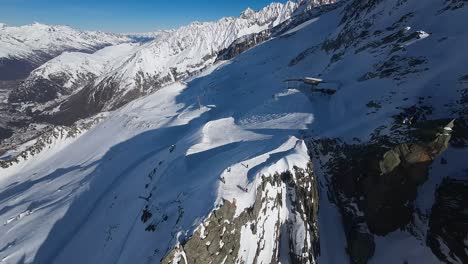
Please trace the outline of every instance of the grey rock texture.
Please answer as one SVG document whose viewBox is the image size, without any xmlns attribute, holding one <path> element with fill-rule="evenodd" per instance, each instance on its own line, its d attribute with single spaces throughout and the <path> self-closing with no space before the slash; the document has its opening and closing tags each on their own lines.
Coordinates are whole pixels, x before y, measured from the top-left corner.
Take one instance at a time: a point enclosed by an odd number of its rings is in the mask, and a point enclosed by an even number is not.
<svg viewBox="0 0 468 264">
<path fill-rule="evenodd" d="M 265 220 L 272 216 L 275 220 L 274 230 L 277 241 L 267 241 L 273 244 L 275 251 L 265 253 L 271 255 L 271 263 L 279 263 L 280 259 L 288 259 L 292 263 L 315 263 L 315 259 L 320 250 L 318 243 L 319 239 L 317 222 L 318 210 L 318 192 L 311 162 L 306 169 L 295 168 L 293 173 L 288 171 L 278 174 L 262 176 L 262 181 L 256 192 L 255 203 L 236 216 L 236 201 L 226 201 L 211 213 L 196 230 L 191 237 L 183 241 L 160 262 L 165 264 L 174 263 L 173 261 L 179 261 L 178 263 L 237 263 L 245 261 L 240 258 L 242 230 L 249 230 L 259 239 L 251 243 L 258 243 L 257 250 L 253 263 L 259 263 L 257 258 L 263 250 L 263 236 L 266 231 Z M 281 207 L 287 207 L 289 214 L 287 221 L 272 212 Z M 286 201 L 282 199 L 282 191 L 286 191 Z M 304 230 L 304 238 L 299 234 L 301 226 Z M 273 195 L 268 192 L 272 191 L 278 191 Z"/>
</svg>

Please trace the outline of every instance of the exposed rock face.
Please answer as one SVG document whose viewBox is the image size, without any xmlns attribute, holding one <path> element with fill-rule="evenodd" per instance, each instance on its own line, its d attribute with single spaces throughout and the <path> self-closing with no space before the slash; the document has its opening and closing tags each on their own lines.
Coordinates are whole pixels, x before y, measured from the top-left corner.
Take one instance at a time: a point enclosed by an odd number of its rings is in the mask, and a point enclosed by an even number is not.
<svg viewBox="0 0 468 264">
<path fill-rule="evenodd" d="M 243 52 L 271 38 L 271 34 L 270 30 L 266 30 L 259 33 L 250 34 L 236 40 L 227 48 L 220 51 L 219 55 L 217 56 L 217 60 L 228 60 L 237 56 Z"/>
<path fill-rule="evenodd" d="M 319 7 L 325 5 L 333 4 L 339 1 L 335 0 L 299 0 L 298 3 L 298 7 L 296 11 L 295 10 L 295 14 L 297 14 L 309 11 L 314 8 Z"/>
<path fill-rule="evenodd" d="M 7 128 L 0 127 L 0 141 L 5 138 L 6 138 L 10 137 L 13 133 L 11 129 L 7 129 Z"/>
<path fill-rule="evenodd" d="M 228 60 L 237 56 L 247 50 L 274 37 L 280 36 L 289 30 L 309 20 L 319 16 L 324 13 L 334 9 L 340 6 L 342 2 L 335 3 L 336 1 L 332 0 L 314 1 L 302 1 L 294 12 L 292 17 L 280 24 L 260 32 L 247 35 L 237 39 L 226 48 L 219 51 L 216 60 Z"/>
<path fill-rule="evenodd" d="M 366 226 L 358 222 L 354 222 L 356 223 L 352 223 L 348 230 L 347 237 L 348 243 L 348 252 L 350 259 L 352 263 L 361 264 L 369 263 L 368 262 L 374 254 L 375 250 L 375 245 L 374 238 L 373 234 L 370 234 Z"/>
<path fill-rule="evenodd" d="M 452 135 L 439 128 L 434 140 L 429 142 L 407 143 L 398 144 L 389 148 L 384 141 L 370 144 L 341 145 L 337 142 L 322 143 L 322 153 L 331 153 L 332 157 L 327 165 L 331 177 L 332 191 L 336 198 L 336 202 L 342 213 L 348 244 L 348 251 L 352 263 L 367 263 L 374 253 L 375 247 L 373 235 L 385 235 L 407 225 L 412 221 L 414 212 L 413 203 L 417 195 L 417 188 L 427 180 L 429 168 L 435 158 L 447 148 Z"/>
<path fill-rule="evenodd" d="M 315 258 L 319 252 L 317 219 L 318 209 L 318 193 L 311 163 L 306 170 L 295 167 L 294 172 L 287 172 L 262 177 L 262 182 L 257 189 L 255 203 L 236 216 L 236 201 L 226 201 L 217 209 L 213 211 L 197 229 L 192 236 L 174 249 L 163 259 L 161 263 L 233 263 L 260 263 L 260 259 L 269 259 L 269 263 L 278 263 L 285 260 L 291 263 L 315 263 Z M 264 248 L 266 243 L 273 245 L 273 251 Z M 274 240 L 268 236 L 273 230 Z M 255 254 L 247 254 L 249 250 L 255 250 Z"/>
<path fill-rule="evenodd" d="M 34 107 L 26 106 L 32 113 L 35 120 L 68 125 L 81 118 L 85 118 L 102 111 L 113 110 L 139 97 L 153 92 L 166 85 L 195 75 L 214 63 L 219 51 L 226 48 L 238 38 L 247 35 L 251 32 L 257 32 L 277 26 L 289 18 L 298 5 L 294 2 L 290 1 L 286 3 L 273 3 L 257 12 L 250 9 L 246 10 L 240 17 L 230 17 L 221 19 L 215 22 L 195 22 L 187 26 L 160 35 L 154 40 L 131 49 L 108 47 L 109 52 L 102 50 L 92 54 L 67 53 L 55 58 L 34 71 L 27 80 L 11 93 L 9 99 L 11 103 L 26 104 L 32 102 L 42 104 Z M 247 44 L 252 46 L 266 39 L 266 37 Z"/>
<path fill-rule="evenodd" d="M 413 211 L 406 203 L 413 201 L 416 197 L 418 186 L 427 180 L 429 166 L 435 158 L 438 155 L 447 148 L 450 135 L 440 135 L 436 140 L 429 144 L 402 144 L 389 151 L 384 154 L 383 159 L 379 162 L 381 174 L 368 177 L 363 181 L 363 191 L 365 195 L 365 200 L 364 209 L 369 227 L 372 232 L 379 235 L 384 235 L 408 224 L 411 220 Z"/>
<path fill-rule="evenodd" d="M 246 19 L 252 18 L 255 14 L 255 11 L 253 10 L 254 9 L 248 8 L 242 12 L 240 16 L 241 18 Z"/>
<path fill-rule="evenodd" d="M 468 181 L 465 176 L 465 179 L 445 179 L 437 190 L 434 204 L 431 213 L 428 232 L 427 243 L 440 260 L 449 263 L 468 263 L 467 243 L 468 231 L 468 212 L 466 204 L 468 200 Z"/>
</svg>

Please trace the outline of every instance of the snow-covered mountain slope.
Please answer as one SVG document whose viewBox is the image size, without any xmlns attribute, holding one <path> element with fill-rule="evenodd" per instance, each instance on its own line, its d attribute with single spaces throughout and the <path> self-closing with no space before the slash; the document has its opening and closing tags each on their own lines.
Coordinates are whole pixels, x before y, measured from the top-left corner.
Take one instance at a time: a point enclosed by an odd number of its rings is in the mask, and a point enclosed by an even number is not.
<svg viewBox="0 0 468 264">
<path fill-rule="evenodd" d="M 119 35 L 100 32 L 88 31 L 79 31 L 67 26 L 52 26 L 38 23 L 34 23 L 30 25 L 16 27 L 4 25 L 0 28 L 0 58 L 17 58 L 34 60 L 36 52 L 40 51 L 49 55 L 58 54 L 66 50 L 78 50 L 91 51 L 96 50 L 96 48 L 123 42 L 129 39 Z"/>
<path fill-rule="evenodd" d="M 18 102 L 31 102 L 44 103 L 58 98 L 62 95 L 68 95 L 89 82 L 101 75 L 112 70 L 116 66 L 128 59 L 140 46 L 139 44 L 125 43 L 104 48 L 96 52 L 91 54 L 79 52 L 65 52 L 61 55 L 51 60 L 34 70 L 27 79 L 23 82 L 14 90 L 9 94 L 9 102 L 13 103 Z"/>
<path fill-rule="evenodd" d="M 307 12 L 313 9 L 314 8 L 324 5 L 332 4 L 338 2 L 337 0 L 299 0 L 297 1 L 298 5 L 297 9 L 295 10 L 295 14 L 299 14 Z"/>
<path fill-rule="evenodd" d="M 53 26 L 36 23 L 18 27 L 8 26 L 3 23 L 0 27 L 0 53 L 1 79 L 11 79 L 23 77 L 18 75 L 19 70 L 30 70 L 40 65 L 46 61 L 60 54 L 65 51 L 77 51 L 92 52 L 102 47 L 130 41 L 128 37 L 119 35 L 100 32 L 84 31 L 79 31 L 67 26 Z M 14 71 L 8 68 L 14 67 Z M 29 65 L 21 65 L 27 63 Z"/>
<path fill-rule="evenodd" d="M 257 33 L 253 33 L 240 37 L 233 42 L 226 48 L 219 51 L 217 55 L 217 61 L 228 60 L 233 58 L 251 48 L 275 37 L 283 37 L 292 33 L 309 24 L 314 22 L 314 20 L 322 14 L 334 9 L 335 9 L 344 3 L 344 1 L 338 2 L 334 1 L 326 1 L 322 4 L 318 4 L 315 2 L 309 2 L 305 1 L 300 3 L 291 17 L 280 24 Z"/>
<path fill-rule="evenodd" d="M 227 17 L 215 22 L 196 22 L 175 31 L 167 36 L 149 44 L 146 48 L 136 52 L 132 58 L 124 64 L 116 71 L 102 77 L 95 84 L 97 90 L 93 93 L 100 93 L 111 83 L 118 88 L 113 92 L 122 95 L 112 99 L 105 105 L 108 109 L 120 104 L 123 98 L 129 91 L 136 90 L 143 92 L 160 87 L 165 84 L 187 77 L 194 73 L 198 72 L 214 62 L 217 52 L 226 47 L 236 39 L 244 35 L 262 30 L 276 25 L 288 18 L 295 9 L 296 5 L 292 1 L 285 4 L 274 3 L 255 13 L 244 12 L 240 17 Z"/>
<path fill-rule="evenodd" d="M 188 77 L 199 72 L 214 62 L 219 51 L 225 48 L 238 38 L 244 35 L 257 32 L 277 25 L 290 17 L 297 5 L 293 2 L 288 2 L 284 4 L 274 3 L 257 12 L 247 10 L 239 17 L 227 17 L 215 22 L 196 22 L 174 31 L 164 33 L 164 35 L 136 50 L 128 60 L 115 62 L 115 67 L 87 83 L 83 89 L 72 96 L 60 106 L 61 111 L 57 113 L 58 117 L 50 117 L 56 120 L 73 120 L 77 117 L 86 117 L 99 111 L 117 108 L 132 100 L 168 84 Z M 53 65 L 61 60 L 53 60 L 43 67 L 61 68 L 61 65 Z M 36 78 L 34 75 L 27 79 L 33 78 L 32 82 L 41 82 L 45 80 Z M 68 69 L 64 69 L 63 74 L 56 71 L 58 75 L 66 75 Z M 54 86 L 61 86 L 62 82 L 50 84 Z M 25 98 L 25 103 L 31 98 Z M 39 86 L 34 84 L 27 87 Z M 81 111 L 84 107 L 85 111 Z"/>
<path fill-rule="evenodd" d="M 14 189 L 3 193 L 2 200 L 7 209 L 2 215 L 2 237 L 7 241 L 13 240 L 22 241 L 22 250 L 12 254 L 14 246 L 1 253 L 5 261 L 15 261 L 24 257 L 25 262 L 49 263 L 55 259 L 57 263 L 68 261 L 80 263 L 109 262 L 158 262 L 177 243 L 177 232 L 190 232 L 216 204 L 222 204 L 222 197 L 238 199 L 237 209 L 241 212 L 253 202 L 254 196 L 242 188 L 254 190 L 261 181 L 256 174 L 276 171 L 281 172 L 295 165 L 305 169 L 308 159 L 305 144 L 290 133 L 291 129 L 303 129 L 311 122 L 310 105 L 306 96 L 298 92 L 284 93 L 281 84 L 277 90 L 277 99 L 272 98 L 268 85 L 261 91 L 253 84 L 244 87 L 232 85 L 216 88 L 225 81 L 218 78 L 232 71 L 226 66 L 216 69 L 216 76 L 208 75 L 190 82 L 188 87 L 178 84 L 167 87 L 143 99 L 138 100 L 111 114 L 109 118 L 75 140 L 54 141 L 53 145 L 30 159 L 2 170 L 2 186 L 15 178 L 27 184 L 25 193 L 29 193 L 43 201 L 31 206 L 16 207 Z M 28 239 L 25 228 L 18 232 L 7 232 L 18 224 L 31 224 L 47 215 L 50 219 L 35 227 L 41 231 Z M 66 226 L 61 226 L 59 219 L 67 213 L 69 206 L 72 211 L 76 208 L 79 212 Z M 100 244 L 100 253 L 87 251 L 99 248 L 91 242 L 82 244 L 89 236 L 88 232 L 94 233 L 101 238 L 92 240 Z M 233 101 L 231 97 L 242 97 L 251 92 L 257 94 L 240 103 Z M 204 105 L 200 109 L 195 98 L 206 89 L 206 95 L 201 99 Z M 235 83 L 243 73 L 242 68 L 228 80 Z M 67 251 L 74 247 L 77 242 L 84 251 L 72 253 Z M 147 204 L 152 216 L 142 217 L 143 210 Z M 46 238 L 49 231 L 60 236 L 50 241 Z M 218 186 L 221 181 L 221 172 L 230 168 L 223 176 L 226 186 Z M 110 216 L 90 213 L 109 209 Z M 34 173 L 38 178 L 26 180 L 28 173 Z M 219 137 L 222 130 L 229 137 Z M 124 245 L 139 245 L 133 249 Z M 82 164 L 74 169 L 72 164 Z M 74 148 L 73 153 L 63 155 Z M 44 175 L 52 175 L 45 181 Z M 84 226 L 96 226 L 88 230 Z M 273 230 L 264 226 L 269 233 Z"/>
<path fill-rule="evenodd" d="M 71 137 L 54 137 L 49 148 L 0 170 L 0 223 L 0 260 L 8 263 L 344 263 L 466 263 L 466 212 L 463 200 L 466 196 L 468 140 L 468 73 L 465 66 L 468 54 L 461 52 L 468 42 L 468 28 L 461 22 L 468 14 L 468 5 L 446 1 L 356 0 L 345 4 L 243 53 L 229 61 L 217 63 L 185 83 L 175 83 L 108 113 L 105 119 L 88 130 Z M 326 82 L 314 87 L 284 80 L 318 77 Z"/>
</svg>

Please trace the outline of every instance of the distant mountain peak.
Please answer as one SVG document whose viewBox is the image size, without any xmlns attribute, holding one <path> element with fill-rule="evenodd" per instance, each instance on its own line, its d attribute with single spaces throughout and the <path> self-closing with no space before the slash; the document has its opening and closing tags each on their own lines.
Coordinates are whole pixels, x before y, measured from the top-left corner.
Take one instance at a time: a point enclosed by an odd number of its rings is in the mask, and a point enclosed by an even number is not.
<svg viewBox="0 0 468 264">
<path fill-rule="evenodd" d="M 255 11 L 249 7 L 241 13 L 240 17 L 244 19 L 246 19 L 250 18 L 255 15 Z"/>
</svg>

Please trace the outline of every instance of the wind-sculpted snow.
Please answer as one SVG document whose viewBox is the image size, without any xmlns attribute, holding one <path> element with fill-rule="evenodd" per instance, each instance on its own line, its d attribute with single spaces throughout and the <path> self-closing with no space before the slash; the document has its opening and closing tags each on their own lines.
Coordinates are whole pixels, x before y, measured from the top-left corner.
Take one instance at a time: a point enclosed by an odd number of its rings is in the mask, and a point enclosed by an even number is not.
<svg viewBox="0 0 468 264">
<path fill-rule="evenodd" d="M 462 263 L 466 231 L 443 228 L 450 224 L 459 224 L 457 209 L 461 207 L 460 197 L 447 192 L 447 188 L 464 189 L 467 181 L 448 181 L 439 187 L 443 177 L 466 177 L 467 135 L 468 73 L 465 66 L 468 54 L 462 52 L 468 42 L 468 29 L 461 23 L 468 13 L 466 7 L 446 8 L 452 3 L 432 0 L 422 5 L 420 1 L 379 0 L 363 1 L 352 1 L 295 26 L 293 30 L 250 49 L 231 60 L 215 64 L 185 82 L 171 84 L 109 113 L 104 120 L 72 140 L 59 141 L 31 157 L 0 171 L 0 259 L 7 263 L 129 263 L 186 263 L 185 260 L 257 263 L 280 260 L 284 263 L 400 263 L 449 261 Z M 132 59 L 157 69 L 150 61 L 158 48 L 149 42 Z M 315 87 L 283 82 L 304 77 L 320 78 L 326 81 Z M 187 49 L 175 49 L 174 59 L 188 56 Z M 201 29 L 211 24 L 197 23 L 188 27 Z M 386 201 L 399 212 L 388 214 Z M 173 47 L 169 37 L 161 47 Z M 418 142 L 429 135 L 431 143 Z M 316 183 L 318 195 L 304 196 L 312 193 Z M 335 94 L 325 93 L 324 89 L 335 89 Z M 242 16 L 253 16 L 248 10 Z M 311 156 L 315 166 L 309 166 Z"/>
<path fill-rule="evenodd" d="M 291 55 L 280 52 L 290 45 L 289 41 L 277 40 L 259 50 L 245 53 L 240 61 L 217 64 L 186 85 L 176 83 L 141 99 L 137 100 L 110 114 L 108 118 L 72 142 L 37 154 L 25 163 L 14 165 L 2 171 L 2 192 L 1 201 L 5 208 L 0 217 L 4 225 L 0 227 L 1 236 L 9 243 L 17 242 L 21 249 L 13 246 L 1 252 L 1 257 L 9 261 L 17 261 L 24 257 L 25 262 L 48 263 L 74 262 L 81 263 L 111 262 L 115 263 L 159 261 L 182 239 L 189 236 L 204 218 L 224 197 L 231 200 L 236 197 L 239 210 L 253 204 L 253 195 L 260 174 L 293 170 L 293 166 L 304 167 L 309 159 L 304 145 L 297 131 L 307 128 L 314 120 L 309 99 L 302 92 L 285 90 L 282 80 L 291 73 L 287 66 Z M 145 223 L 141 219 L 146 205 L 152 216 Z M 290 50 L 305 48 L 307 44 L 299 41 Z M 16 220 L 8 222 L 25 211 L 29 212 Z M 32 234 L 27 230 L 32 226 L 39 231 Z M 225 172 L 226 186 L 220 179 Z M 48 221 L 41 221 L 46 214 Z M 14 227 L 17 231 L 7 232 Z"/>
</svg>

